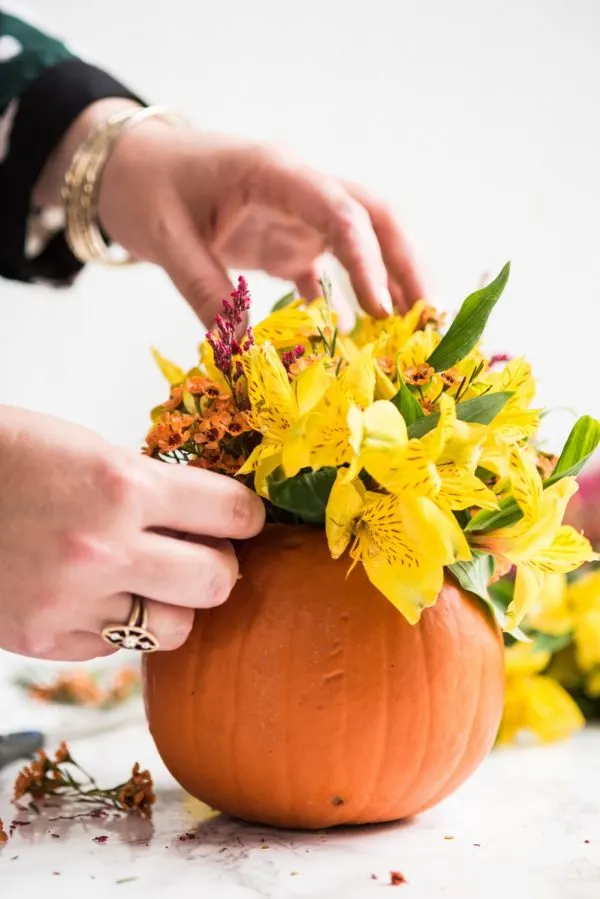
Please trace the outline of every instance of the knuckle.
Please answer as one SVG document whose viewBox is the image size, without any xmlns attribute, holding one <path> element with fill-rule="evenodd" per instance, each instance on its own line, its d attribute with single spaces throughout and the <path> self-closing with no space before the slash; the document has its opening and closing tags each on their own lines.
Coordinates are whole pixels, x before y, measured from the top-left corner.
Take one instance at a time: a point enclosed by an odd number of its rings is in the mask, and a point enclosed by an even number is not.
<svg viewBox="0 0 600 899">
<path fill-rule="evenodd" d="M 230 509 L 230 528 L 232 536 L 253 536 L 261 530 L 264 511 L 263 503 L 254 495 L 242 487 L 233 493 Z"/>
<path fill-rule="evenodd" d="M 348 196 L 341 196 L 335 201 L 334 208 L 334 215 L 337 226 L 340 231 L 345 234 L 352 234 L 364 223 L 366 215 L 365 210 L 354 200 Z"/>
<path fill-rule="evenodd" d="M 136 508 L 138 502 L 140 489 L 140 482 L 136 474 L 136 465 L 127 456 L 105 459 L 97 467 L 95 477 L 96 487 L 110 508 L 119 510 Z"/>
</svg>

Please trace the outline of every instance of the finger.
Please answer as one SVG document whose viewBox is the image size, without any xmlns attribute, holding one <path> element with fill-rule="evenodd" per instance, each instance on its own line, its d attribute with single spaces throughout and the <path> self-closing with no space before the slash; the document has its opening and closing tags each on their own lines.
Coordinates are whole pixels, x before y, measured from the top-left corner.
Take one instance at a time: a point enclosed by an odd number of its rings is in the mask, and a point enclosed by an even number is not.
<svg viewBox="0 0 600 899">
<path fill-rule="evenodd" d="M 159 261 L 171 279 L 175 286 L 190 305 L 204 325 L 209 329 L 213 327 L 216 314 L 221 313 L 223 299 L 227 298 L 233 290 L 233 286 L 225 270 L 199 237 L 195 231 L 192 223 L 182 216 L 178 227 L 173 227 L 173 238 L 165 241 Z M 248 322 L 244 322 L 239 330 L 245 331 Z"/>
<path fill-rule="evenodd" d="M 362 187 L 353 183 L 344 182 L 349 194 L 363 206 L 368 213 L 379 242 L 390 278 L 400 289 L 404 305 L 409 308 L 418 300 L 426 297 L 425 286 L 409 247 L 408 242 L 394 215 L 388 207 Z"/>
<path fill-rule="evenodd" d="M 114 654 L 117 650 L 110 646 L 101 638 L 99 629 L 98 634 L 84 631 L 74 631 L 58 635 L 53 644 L 40 654 L 36 654 L 36 658 L 49 661 L 70 662 L 81 662 L 104 657 Z"/>
<path fill-rule="evenodd" d="M 157 639 L 160 650 L 175 650 L 184 644 L 192 628 L 194 619 L 194 609 L 173 605 L 167 605 L 144 598 L 146 617 L 145 628 Z M 127 623 L 130 614 L 132 603 L 132 596 L 128 593 L 121 593 L 107 597 L 96 611 L 96 619 L 92 626 L 100 633 L 105 626 L 117 625 Z"/>
<path fill-rule="evenodd" d="M 166 537 L 152 532 L 148 532 L 141 535 L 133 551 L 133 562 L 124 583 L 126 590 L 172 606 L 180 606 L 190 608 L 207 608 L 219 605 L 227 600 L 236 582 L 238 574 L 238 561 L 229 541 L 200 542 Z"/>
<path fill-rule="evenodd" d="M 242 539 L 254 536 L 262 530 L 265 520 L 265 509 L 262 500 L 254 493 L 234 479 L 192 466 L 168 464 L 143 456 L 141 462 L 152 467 L 153 481 L 155 489 L 147 523 L 148 528 L 166 528 L 185 533 L 221 538 Z"/>
<path fill-rule="evenodd" d="M 366 311 L 379 318 L 392 312 L 392 303 L 387 284 L 387 274 L 378 241 L 367 211 L 335 180 L 312 170 L 290 165 L 267 156 L 265 163 L 258 175 L 262 182 L 257 187 L 260 200 L 294 217 L 298 217 L 307 225 L 322 234 L 335 255 L 348 272 L 359 302 Z"/>
<path fill-rule="evenodd" d="M 319 274 L 315 265 L 296 278 L 296 287 L 300 297 L 308 301 L 311 301 L 321 296 L 323 291 L 321 286 Z"/>
</svg>

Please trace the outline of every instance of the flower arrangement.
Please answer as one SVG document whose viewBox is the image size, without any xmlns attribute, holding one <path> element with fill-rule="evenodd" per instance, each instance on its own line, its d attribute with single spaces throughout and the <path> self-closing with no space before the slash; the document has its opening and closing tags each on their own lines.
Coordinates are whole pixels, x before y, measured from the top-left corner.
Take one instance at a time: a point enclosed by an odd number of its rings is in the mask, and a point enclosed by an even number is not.
<svg viewBox="0 0 600 899">
<path fill-rule="evenodd" d="M 362 315 L 350 333 L 341 332 L 324 282 L 323 296 L 312 301 L 286 296 L 256 328 L 239 333 L 252 300 L 243 277 L 200 347 L 199 365 L 186 372 L 155 351 L 155 358 L 170 384 L 170 397 L 154 410 L 144 452 L 163 461 L 201 467 L 237 478 L 264 498 L 269 520 L 322 527 L 333 559 L 347 558 L 348 571 L 361 564 L 371 582 L 413 625 L 436 602 L 446 571 L 489 606 L 506 632 L 524 636 L 518 626 L 556 579 L 599 557 L 583 534 L 563 522 L 568 502 L 577 490 L 576 477 L 600 443 L 600 423 L 586 415 L 577 421 L 559 457 L 544 454 L 536 443 L 542 411 L 534 407 L 535 381 L 527 359 L 485 355 L 480 343 L 487 321 L 509 278 L 508 263 L 494 281 L 467 297 L 449 328 L 437 311 L 421 300 L 406 314 L 378 320 Z M 507 605 L 489 586 L 514 569 L 514 589 Z"/>
</svg>

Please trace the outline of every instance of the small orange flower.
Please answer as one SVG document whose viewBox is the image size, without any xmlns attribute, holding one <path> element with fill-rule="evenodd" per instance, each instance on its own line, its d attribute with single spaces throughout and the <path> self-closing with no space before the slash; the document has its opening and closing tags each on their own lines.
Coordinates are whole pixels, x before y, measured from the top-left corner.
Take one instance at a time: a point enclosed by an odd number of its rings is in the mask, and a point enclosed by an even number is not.
<svg viewBox="0 0 600 899">
<path fill-rule="evenodd" d="M 457 385 L 462 381 L 462 377 L 456 369 L 457 368 L 452 368 L 440 373 L 443 384 L 448 388 L 451 388 Z"/>
<path fill-rule="evenodd" d="M 190 427 L 198 420 L 198 416 L 173 412 L 167 412 L 161 421 L 153 427 L 147 437 L 147 443 L 150 448 L 157 448 L 162 452 L 167 453 L 185 444 L 190 438 Z"/>
<path fill-rule="evenodd" d="M 390 376 L 394 375 L 396 371 L 396 366 L 394 358 L 389 356 L 385 356 L 377 359 L 378 366 L 385 375 Z"/>
<path fill-rule="evenodd" d="M 441 327 L 444 323 L 446 318 L 446 313 L 439 313 L 433 306 L 425 306 L 422 311 L 417 326 L 417 330 L 423 330 L 428 326 L 432 326 L 437 329 Z"/>
<path fill-rule="evenodd" d="M 8 840 L 8 836 L 4 829 L 4 827 L 2 819 L 0 819 L 0 845 L 7 842 Z"/>
<path fill-rule="evenodd" d="M 226 429 L 228 434 L 231 436 L 237 436 L 252 430 L 249 420 L 248 414 L 244 412 L 236 412 Z"/>
<path fill-rule="evenodd" d="M 182 402 L 183 392 L 183 388 L 180 384 L 171 388 L 170 398 L 163 404 L 165 410 L 172 411 L 178 409 Z"/>
<path fill-rule="evenodd" d="M 559 458 L 555 455 L 547 454 L 542 452 L 538 452 L 536 466 L 540 475 L 543 480 L 550 478 L 553 473 Z"/>
<path fill-rule="evenodd" d="M 407 368 L 404 373 L 404 379 L 407 384 L 415 386 L 424 386 L 429 382 L 435 373 L 433 367 L 425 362 L 419 365 Z"/>
<path fill-rule="evenodd" d="M 148 770 L 141 771 L 137 761 L 133 767 L 131 777 L 121 788 L 116 802 L 123 810 L 139 814 L 144 817 L 152 817 L 152 807 L 156 800 L 151 776 Z"/>
<path fill-rule="evenodd" d="M 71 758 L 69 750 L 67 745 L 65 741 L 62 741 L 56 751 L 55 756 L 55 763 L 58 765 L 66 762 L 70 762 Z"/>
</svg>

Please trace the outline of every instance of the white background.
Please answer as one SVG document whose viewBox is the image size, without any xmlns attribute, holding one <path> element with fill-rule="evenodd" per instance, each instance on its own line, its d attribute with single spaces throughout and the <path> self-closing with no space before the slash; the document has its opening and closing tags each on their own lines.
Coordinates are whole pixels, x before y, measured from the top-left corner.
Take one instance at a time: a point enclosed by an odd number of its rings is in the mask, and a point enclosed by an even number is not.
<svg viewBox="0 0 600 899">
<path fill-rule="evenodd" d="M 487 271 L 494 275 L 508 258 L 512 261 L 512 281 L 487 330 L 490 350 L 528 354 L 538 375 L 540 403 L 599 415 L 597 334 L 600 273 L 598 210 L 600 206 L 600 5 L 596 0 L 380 0 L 352 4 L 347 0 L 289 3 L 278 0 L 176 0 L 156 5 L 146 0 L 38 0 L 16 8 L 32 10 L 48 28 L 152 101 L 176 106 L 203 127 L 285 142 L 314 164 L 366 182 L 394 204 L 423 264 L 432 299 L 452 311 Z M 193 365 L 202 329 L 161 272 L 147 266 L 126 272 L 88 271 L 69 292 L 0 283 L 0 400 L 50 412 L 94 427 L 111 440 L 136 447 L 144 437 L 150 407 L 164 398 L 165 389 L 148 352 L 152 344 L 184 365 Z M 253 274 L 249 277 L 259 317 L 286 287 Z M 567 412 L 555 412 L 544 425 L 554 448 L 573 421 Z"/>
</svg>

